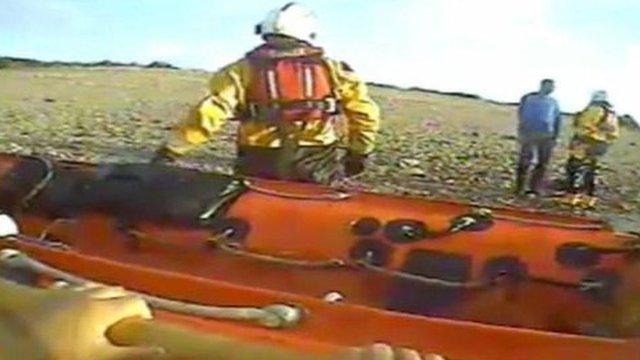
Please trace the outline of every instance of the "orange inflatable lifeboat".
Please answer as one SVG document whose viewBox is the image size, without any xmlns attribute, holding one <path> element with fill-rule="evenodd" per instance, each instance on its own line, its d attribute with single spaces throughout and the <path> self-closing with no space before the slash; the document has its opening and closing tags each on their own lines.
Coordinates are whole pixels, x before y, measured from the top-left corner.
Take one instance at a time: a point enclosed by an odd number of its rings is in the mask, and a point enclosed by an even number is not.
<svg viewBox="0 0 640 360">
<path fill-rule="evenodd" d="M 459 203 L 346 191 L 311 185 L 252 179 L 241 179 L 166 166 L 145 164 L 95 165 L 67 162 L 53 163 L 43 158 L 2 155 L 0 159 L 0 208 L 18 221 L 24 235 L 1 242 L 3 247 L 17 249 L 55 272 L 120 286 L 156 297 L 199 305 L 264 307 L 269 304 L 288 304 L 304 311 L 303 320 L 279 330 L 261 328 L 255 324 L 206 319 L 195 314 L 175 314 L 171 309 L 158 312 L 162 320 L 189 325 L 203 332 L 217 331 L 319 353 L 339 346 L 354 346 L 379 341 L 440 353 L 451 359 L 564 359 L 570 356 L 583 359 L 631 359 L 640 352 L 640 255 L 640 238 L 634 234 L 619 234 L 597 220 L 546 214 L 510 208 L 488 208 Z"/>
</svg>

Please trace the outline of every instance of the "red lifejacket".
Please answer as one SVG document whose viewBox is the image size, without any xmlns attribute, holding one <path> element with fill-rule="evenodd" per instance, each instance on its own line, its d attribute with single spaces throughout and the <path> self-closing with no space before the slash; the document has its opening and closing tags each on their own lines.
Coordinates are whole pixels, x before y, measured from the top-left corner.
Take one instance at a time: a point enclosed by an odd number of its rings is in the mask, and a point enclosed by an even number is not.
<svg viewBox="0 0 640 360">
<path fill-rule="evenodd" d="M 333 90 L 333 86 L 329 70 L 322 56 L 323 52 L 321 48 L 307 47 L 302 47 L 284 50 L 267 45 L 263 45 L 246 55 L 250 65 L 250 74 L 249 85 L 246 91 L 247 112 L 244 117 L 245 119 L 289 122 L 328 119 L 338 112 L 338 105 Z"/>
</svg>

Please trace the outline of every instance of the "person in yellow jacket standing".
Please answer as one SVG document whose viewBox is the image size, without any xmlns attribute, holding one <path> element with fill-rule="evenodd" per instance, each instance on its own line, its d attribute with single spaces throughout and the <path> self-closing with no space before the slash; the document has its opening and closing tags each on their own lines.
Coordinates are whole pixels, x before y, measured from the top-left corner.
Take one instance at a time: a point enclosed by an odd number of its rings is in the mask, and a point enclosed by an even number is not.
<svg viewBox="0 0 640 360">
<path fill-rule="evenodd" d="M 608 97 L 605 91 L 600 90 L 593 93 L 590 104 L 582 111 L 577 114 L 573 121 L 573 130 L 574 134 L 569 146 L 569 158 L 566 165 L 568 189 L 570 194 L 587 197 L 591 207 L 595 202 L 595 186 L 598 163 L 598 158 L 604 155 L 611 143 L 619 137 L 619 126 L 616 114 L 612 106 L 608 101 Z"/>
<path fill-rule="evenodd" d="M 270 12 L 262 23 L 256 26 L 256 33 L 262 36 L 264 43 L 236 62 L 225 67 L 213 75 L 209 83 L 210 94 L 194 107 L 187 118 L 175 130 L 171 139 L 157 153 L 156 160 L 173 160 L 212 138 L 229 118 L 240 121 L 237 137 L 238 155 L 236 171 L 239 175 L 305 182 L 330 183 L 344 175 L 351 176 L 363 171 L 366 159 L 373 150 L 380 119 L 379 108 L 370 97 L 366 86 L 346 63 L 327 58 L 321 48 L 312 45 L 316 35 L 316 19 L 312 11 L 296 3 L 291 3 Z M 337 124 L 342 115 L 346 120 L 346 136 L 341 136 Z M 339 150 L 341 137 L 346 141 L 347 153 L 343 157 Z"/>
</svg>

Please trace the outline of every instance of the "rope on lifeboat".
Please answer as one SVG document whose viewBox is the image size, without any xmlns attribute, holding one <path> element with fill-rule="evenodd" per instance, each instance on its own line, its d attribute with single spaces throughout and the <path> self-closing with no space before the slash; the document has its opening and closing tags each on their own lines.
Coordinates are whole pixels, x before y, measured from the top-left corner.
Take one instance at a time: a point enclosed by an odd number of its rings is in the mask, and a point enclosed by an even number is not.
<svg viewBox="0 0 640 360">
<path fill-rule="evenodd" d="M 4 241 L 10 244 L 14 243 L 17 240 L 26 243 L 48 248 L 64 251 L 70 250 L 71 246 L 69 244 L 53 239 L 49 239 L 50 232 L 60 224 L 73 224 L 78 221 L 74 219 L 62 218 L 57 218 L 46 225 L 37 237 L 28 236 L 21 234 L 17 234 L 0 238 L 0 240 Z"/>
<path fill-rule="evenodd" d="M 496 214 L 492 214 L 493 218 L 495 219 L 507 221 L 516 222 L 532 225 L 548 226 L 567 229 L 574 230 L 589 230 L 594 231 L 601 230 L 605 228 L 605 226 L 601 224 L 571 224 L 553 221 L 532 219 L 522 217 Z"/>
<path fill-rule="evenodd" d="M 22 234 L 17 234 L 5 237 L 1 237 L 0 240 L 9 244 L 13 244 L 17 240 L 25 243 L 43 247 L 50 248 L 63 251 L 67 251 L 71 248 L 69 244 L 56 240 L 48 239 L 49 234 L 52 229 L 59 224 L 64 223 L 72 223 L 75 221 L 71 219 L 65 219 L 61 218 L 55 220 L 47 225 L 41 232 L 38 237 L 26 236 Z"/>
<path fill-rule="evenodd" d="M 584 279 L 577 283 L 566 282 L 562 281 L 545 278 L 535 277 L 529 277 L 528 279 L 533 282 L 559 287 L 561 288 L 574 289 L 578 290 L 582 292 L 586 292 L 603 288 L 605 286 L 602 282 L 591 280 Z"/>
<path fill-rule="evenodd" d="M 325 201 L 338 201 L 345 200 L 351 197 L 352 195 L 348 193 L 342 191 L 336 190 L 336 192 L 328 194 L 304 195 L 285 192 L 280 191 L 266 188 L 259 186 L 247 179 L 243 179 L 243 184 L 249 189 L 258 193 L 266 195 L 271 196 L 289 199 L 300 200 Z"/>
<path fill-rule="evenodd" d="M 58 225 L 63 224 L 73 224 L 77 223 L 77 220 L 73 219 L 65 218 L 57 218 L 52 221 L 44 227 L 37 239 L 39 241 L 45 241 L 47 237 Z"/>
<path fill-rule="evenodd" d="M 237 244 L 228 241 L 230 235 L 232 235 L 233 230 L 229 229 L 222 233 L 214 236 L 208 239 L 208 243 L 215 245 L 219 249 L 225 252 L 236 256 L 240 256 L 269 263 L 306 268 L 315 268 L 319 269 L 326 268 L 334 268 L 343 267 L 346 265 L 344 261 L 339 259 L 331 259 L 323 261 L 315 261 L 296 259 L 287 258 L 253 252 L 240 249 Z"/>
<path fill-rule="evenodd" d="M 500 284 L 497 279 L 489 281 L 469 281 L 463 282 L 446 280 L 439 278 L 433 278 L 400 271 L 386 269 L 386 268 L 372 264 L 370 260 L 363 259 L 356 262 L 358 265 L 367 270 L 395 278 L 405 280 L 416 282 L 428 285 L 450 288 L 455 288 L 473 290 L 485 290 Z M 537 277 L 524 277 L 522 280 L 568 289 L 573 289 L 584 292 L 596 291 L 605 287 L 601 281 L 584 279 L 577 283 L 566 282 L 552 279 Z"/>
<path fill-rule="evenodd" d="M 286 328 L 295 326 L 303 319 L 304 309 L 297 306 L 282 304 L 272 304 L 260 308 L 254 307 L 224 307 L 203 305 L 168 299 L 137 292 L 129 292 L 134 295 L 140 296 L 154 308 L 182 314 L 206 318 L 243 321 L 251 322 L 269 328 Z M 0 264 L 15 269 L 22 269 L 63 281 L 70 284 L 81 286 L 89 286 L 97 283 L 60 270 L 31 258 L 27 255 L 17 250 L 7 248 L 0 251 Z"/>
<path fill-rule="evenodd" d="M 451 288 L 478 289 L 485 289 L 493 285 L 493 282 L 471 281 L 467 282 L 451 281 L 438 278 L 433 278 L 394 270 L 390 270 L 373 264 L 368 259 L 363 259 L 356 262 L 357 265 L 367 270 L 399 279 L 422 283 L 423 284 Z"/>
<path fill-rule="evenodd" d="M 228 242 L 228 238 L 232 233 L 229 230 L 208 240 L 225 252 L 257 260 L 266 262 L 299 267 L 310 268 L 330 268 L 349 267 L 348 263 L 340 259 L 333 259 L 325 261 L 313 261 L 284 258 L 271 255 L 266 255 L 239 249 L 235 244 Z M 460 282 L 450 281 L 438 278 L 432 278 L 388 269 L 374 265 L 370 259 L 365 258 L 350 264 L 370 271 L 394 277 L 427 284 L 446 287 L 455 288 L 480 289 L 489 287 L 492 283 L 478 282 Z"/>
<path fill-rule="evenodd" d="M 453 281 L 440 278 L 424 276 L 391 269 L 376 265 L 371 252 L 367 253 L 363 258 L 350 261 L 338 259 L 332 259 L 324 261 L 314 261 L 286 258 L 238 249 L 239 244 L 228 241 L 234 230 L 230 229 L 209 239 L 211 243 L 215 244 L 219 249 L 227 253 L 269 263 L 290 266 L 314 269 L 331 268 L 359 268 L 394 278 L 406 280 L 441 287 L 475 290 L 484 290 L 500 284 L 499 278 L 474 281 Z M 593 281 L 584 279 L 577 283 L 573 283 L 533 276 L 526 276 L 519 279 L 558 287 L 575 289 L 582 292 L 586 292 L 603 288 L 604 284 L 600 281 Z"/>
<path fill-rule="evenodd" d="M 48 248 L 54 249 L 62 251 L 67 251 L 71 249 L 70 245 L 59 241 L 49 240 L 45 238 L 41 239 L 40 238 L 30 237 L 22 235 L 17 235 L 12 237 L 4 238 L 1 240 L 10 242 L 13 241 L 18 240 L 25 243 Z"/>
<path fill-rule="evenodd" d="M 580 230 L 595 231 L 604 229 L 606 225 L 600 224 L 572 224 L 555 221 L 534 219 L 519 216 L 499 214 L 494 213 L 493 209 L 485 207 L 473 208 L 471 212 L 457 219 L 465 221 L 455 225 L 460 227 L 454 227 L 453 224 L 449 232 L 456 232 L 461 230 L 465 230 L 466 227 L 473 226 L 481 220 L 485 221 L 500 220 L 520 223 L 530 225 L 546 226 L 560 228 L 575 230 Z"/>
<path fill-rule="evenodd" d="M 485 290 L 500 284 L 497 278 L 483 281 L 454 281 L 388 269 L 384 267 L 376 265 L 369 253 L 360 259 L 349 262 L 339 259 L 333 259 L 325 261 L 312 261 L 286 258 L 252 252 L 238 249 L 238 245 L 228 242 L 230 229 L 208 240 L 222 250 L 231 254 L 269 263 L 313 269 L 332 268 L 358 268 L 395 278 L 436 286 L 473 290 Z M 276 304 L 259 309 L 253 308 L 224 308 L 192 304 L 156 297 L 141 293 L 133 293 L 142 297 L 156 308 L 203 317 L 240 320 L 255 321 L 264 326 L 278 328 L 290 325 L 277 325 L 274 317 L 268 312 L 279 311 L 285 312 L 288 306 L 292 312 L 295 307 Z M 6 265 L 18 268 L 22 268 L 75 284 L 84 284 L 92 282 L 61 271 L 32 259 L 20 252 L 10 249 L 0 250 L 0 265 Z M 586 292 L 600 289 L 605 286 L 601 281 L 584 279 L 577 283 L 566 282 L 552 279 L 530 276 L 524 276 L 522 280 Z M 23 235 L 17 235 L 16 239 L 29 242 L 40 241 Z M 220 308 L 225 311 L 219 313 Z M 44 246 L 53 246 L 48 243 Z"/>
<path fill-rule="evenodd" d="M 29 204 L 36 196 L 40 194 L 43 189 L 48 185 L 53 178 L 55 173 L 53 163 L 49 160 L 43 157 L 39 156 L 35 156 L 32 158 L 41 162 L 45 165 L 46 172 L 42 179 L 35 185 L 26 196 L 22 198 L 21 203 L 22 208 L 28 208 Z"/>
<path fill-rule="evenodd" d="M 207 241 L 226 253 L 268 263 L 312 269 L 342 268 L 355 267 L 392 277 L 442 287 L 481 290 L 497 285 L 496 279 L 481 281 L 470 281 L 462 282 L 430 277 L 389 269 L 376 265 L 370 253 L 359 259 L 348 261 L 336 258 L 323 261 L 317 261 L 287 258 L 239 249 L 240 244 L 231 240 L 234 230 L 228 229 L 211 237 Z M 210 307 L 192 304 L 186 304 L 160 298 L 156 298 L 141 294 L 157 307 L 176 312 L 185 311 L 199 313 L 204 317 L 208 317 L 207 312 Z M 577 283 L 564 282 L 551 279 L 529 276 L 522 279 L 553 286 L 576 289 L 582 291 L 590 291 L 604 287 L 601 282 L 584 280 Z M 47 232 L 56 225 L 65 222 L 73 222 L 73 219 L 57 219 L 48 225 L 38 238 L 33 238 L 19 234 L 13 238 L 23 241 L 35 243 L 37 245 L 57 248 L 63 250 L 69 249 L 67 244 L 46 241 Z M 69 278 L 70 275 L 63 273 L 52 273 L 43 264 L 26 267 L 36 267 L 40 273 L 46 273 L 53 277 L 60 277 L 74 283 L 87 281 Z M 141 232 L 132 234 L 139 238 L 156 242 L 160 241 Z M 467 225 L 474 225 L 474 221 L 466 220 L 459 224 L 462 228 L 453 230 L 459 231 Z M 623 251 L 623 249 L 615 249 L 616 253 Z M 160 242 L 163 246 L 170 243 Z M 637 246 L 629 249 L 635 250 Z M 627 253 L 630 250 L 624 249 Z"/>
</svg>

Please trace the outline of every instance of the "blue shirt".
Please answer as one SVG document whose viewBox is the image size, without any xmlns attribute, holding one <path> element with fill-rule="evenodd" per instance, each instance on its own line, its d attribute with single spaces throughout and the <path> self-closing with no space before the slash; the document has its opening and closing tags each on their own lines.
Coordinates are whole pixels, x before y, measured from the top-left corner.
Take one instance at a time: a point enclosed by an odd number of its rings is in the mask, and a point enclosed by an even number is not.
<svg viewBox="0 0 640 360">
<path fill-rule="evenodd" d="M 557 138 L 560 128 L 561 115 L 558 103 L 555 99 L 549 96 L 538 93 L 531 93 L 524 96 L 521 101 L 518 112 L 519 118 L 518 134 L 522 137 L 534 135 L 542 135 L 547 134 Z"/>
</svg>

